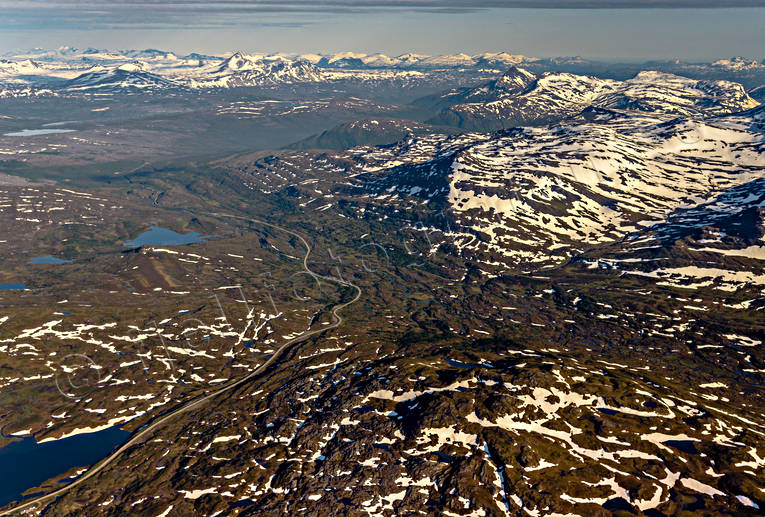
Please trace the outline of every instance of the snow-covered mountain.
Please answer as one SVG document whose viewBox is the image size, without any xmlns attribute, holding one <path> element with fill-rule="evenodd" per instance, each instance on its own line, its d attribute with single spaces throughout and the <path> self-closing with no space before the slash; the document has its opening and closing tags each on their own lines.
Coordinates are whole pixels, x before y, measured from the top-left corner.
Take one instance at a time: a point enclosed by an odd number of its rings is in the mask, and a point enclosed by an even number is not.
<svg viewBox="0 0 765 517">
<path fill-rule="evenodd" d="M 153 84 L 152 90 L 158 90 L 161 86 L 176 87 L 174 76 L 182 76 L 210 62 L 218 64 L 223 61 L 221 57 L 196 54 L 180 57 L 171 52 L 152 49 L 115 51 L 101 50 L 92 48 L 80 49 L 69 47 L 62 47 L 52 50 L 36 49 L 11 55 L 0 61 L 0 84 L 9 85 L 28 85 L 32 88 L 64 89 L 61 93 L 78 91 L 68 86 L 77 86 L 81 76 L 115 69 L 118 75 L 137 72 L 152 74 L 154 78 L 126 77 L 114 80 L 115 86 L 123 79 L 132 85 L 129 91 L 135 91 L 143 84 Z M 98 80 L 95 76 L 87 80 Z M 161 82 L 157 77 L 165 79 Z"/>
<path fill-rule="evenodd" d="M 664 218 L 680 206 L 694 205 L 733 186 L 762 177 L 765 157 L 761 136 L 744 131 L 720 128 L 707 122 L 674 121 L 667 123 L 643 117 L 624 117 L 601 123 L 543 129 L 525 129 L 496 137 L 462 152 L 453 161 L 450 173 L 448 200 L 460 221 L 488 238 L 476 248 L 503 253 L 513 261 L 525 262 L 550 261 L 550 249 L 563 256 L 587 246 L 619 239 L 650 221 Z"/>
<path fill-rule="evenodd" d="M 172 90 L 182 88 L 182 85 L 148 71 L 148 67 L 138 62 L 108 68 L 102 67 L 97 67 L 65 83 L 63 89 L 68 92 L 89 93 L 112 93 L 151 92 Z"/>
<path fill-rule="evenodd" d="M 177 79 L 186 82 L 192 87 L 207 88 L 274 85 L 279 84 L 293 84 L 319 82 L 326 80 L 322 70 L 305 60 L 299 59 L 292 60 L 279 56 L 249 55 L 238 51 L 220 63 L 212 63 L 194 70 L 189 73 L 175 76 Z"/>
<path fill-rule="evenodd" d="M 411 53 L 389 56 L 379 53 L 373 54 L 346 52 L 324 55 L 315 53 L 293 54 L 249 54 L 240 52 L 212 55 L 193 53 L 183 56 L 161 49 L 125 50 L 110 50 L 90 48 L 61 47 L 57 49 L 36 49 L 20 52 L 7 53 L 0 69 L 0 82 L 16 81 L 23 82 L 22 76 L 36 75 L 69 80 L 96 66 L 115 67 L 140 61 L 146 64 L 146 71 L 192 87 L 211 88 L 305 83 L 354 79 L 364 81 L 375 79 L 369 75 L 378 72 L 390 79 L 391 72 L 478 70 L 502 70 L 513 65 L 539 61 L 538 59 L 501 52 L 472 55 L 463 54 L 435 56 Z M 330 76 L 323 75 L 324 71 L 331 72 Z"/>
<path fill-rule="evenodd" d="M 416 138 L 382 156 L 369 168 L 388 172 L 370 174 L 369 190 L 387 194 L 386 204 L 401 210 L 411 197 L 433 201 L 442 199 L 454 215 L 457 234 L 465 232 L 460 245 L 486 259 L 515 265 L 555 263 L 592 245 L 613 241 L 667 217 L 677 208 L 695 206 L 738 185 L 765 178 L 765 145 L 762 134 L 752 130 L 752 124 L 762 117 L 762 107 L 744 114 L 697 120 L 675 119 L 668 121 L 642 115 L 627 115 L 591 107 L 592 116 L 578 123 L 540 128 L 521 128 L 495 134 L 454 137 L 436 136 Z M 451 139 L 458 147 L 446 145 Z M 410 160 L 410 165 L 396 165 Z"/>
<path fill-rule="evenodd" d="M 645 71 L 626 81 L 620 81 L 563 73 L 549 72 L 536 76 L 525 70 L 513 67 L 499 79 L 478 87 L 448 91 L 415 102 L 432 108 L 445 107 L 442 113 L 434 119 L 434 123 L 455 125 L 469 129 L 496 129 L 518 125 L 535 125 L 554 122 L 580 112 L 588 106 L 593 106 L 675 116 L 694 117 L 737 112 L 757 106 L 758 102 L 750 97 L 740 84 L 728 81 L 696 80 L 654 71 Z"/>
<path fill-rule="evenodd" d="M 49 88 L 68 95 L 76 94 L 81 86 L 94 87 L 95 82 L 109 82 L 116 93 L 118 85 L 129 86 L 129 93 L 151 84 L 150 91 L 158 91 L 163 87 L 176 88 L 180 85 L 194 89 L 224 89 L 242 87 L 262 87 L 271 88 L 286 85 L 323 84 L 342 86 L 346 84 L 394 88 L 455 84 L 450 75 L 436 72 L 430 75 L 416 70 L 389 68 L 343 68 L 339 62 L 337 68 L 319 68 L 310 61 L 318 56 L 292 57 L 276 55 L 234 53 L 224 58 L 197 54 L 181 57 L 158 51 L 123 51 L 119 53 L 109 53 L 97 50 L 79 51 L 61 50 L 31 53 L 38 61 L 32 60 L 27 54 L 21 58 L 3 60 L 0 64 L 0 84 L 9 89 L 12 85 L 25 85 L 31 88 Z M 102 77 L 87 74 L 99 74 L 113 69 L 120 77 Z M 480 73 L 483 79 L 490 74 Z M 457 84 L 465 83 L 458 79 Z"/>
<path fill-rule="evenodd" d="M 765 69 L 765 62 L 761 63 L 754 60 L 747 59 L 743 57 L 733 57 L 733 58 L 714 61 L 711 66 L 729 70 L 741 71 L 746 70 L 760 70 Z"/>
<path fill-rule="evenodd" d="M 38 48 L 20 52 L 13 52 L 5 54 L 6 57 L 18 60 L 29 59 L 39 62 L 52 63 L 50 62 L 77 64 L 83 62 L 97 62 L 104 64 L 108 62 L 114 64 L 122 64 L 129 61 L 140 60 L 155 62 L 192 60 L 201 58 L 206 59 L 222 60 L 223 56 L 217 56 L 194 54 L 190 54 L 186 56 L 180 56 L 173 52 L 164 50 L 152 49 L 136 50 L 138 49 L 112 50 L 91 48 L 81 49 L 67 46 L 63 46 L 56 49 L 42 49 Z"/>
<path fill-rule="evenodd" d="M 88 67 L 81 65 L 75 65 L 57 62 L 38 61 L 28 58 L 22 59 L 0 59 L 0 85 L 11 86 L 20 86 L 24 85 L 34 89 L 44 87 L 73 78 L 83 72 Z"/>
<path fill-rule="evenodd" d="M 480 86 L 469 88 L 453 89 L 416 100 L 413 104 L 433 110 L 445 109 L 455 105 L 471 103 L 486 103 L 517 96 L 523 93 L 536 79 L 535 75 L 522 68 L 512 67 L 497 79 Z"/>
<path fill-rule="evenodd" d="M 18 61 L 12 61 L 4 59 L 0 59 L 0 74 L 3 76 L 30 75 L 38 74 L 43 68 L 37 63 L 29 59 Z"/>
<path fill-rule="evenodd" d="M 167 71 L 166 75 L 176 81 L 193 88 L 273 87 L 287 85 L 326 84 L 324 85 L 362 84 L 367 86 L 386 85 L 393 87 L 403 87 L 424 82 L 429 79 L 437 81 L 442 79 L 414 70 L 404 70 L 393 68 L 370 68 L 348 60 L 357 59 L 346 56 L 333 62 L 333 68 L 322 68 L 311 62 L 318 56 L 307 56 L 289 57 L 281 55 L 249 54 L 237 52 L 220 62 L 208 62 L 196 67 L 178 67 Z"/>
</svg>

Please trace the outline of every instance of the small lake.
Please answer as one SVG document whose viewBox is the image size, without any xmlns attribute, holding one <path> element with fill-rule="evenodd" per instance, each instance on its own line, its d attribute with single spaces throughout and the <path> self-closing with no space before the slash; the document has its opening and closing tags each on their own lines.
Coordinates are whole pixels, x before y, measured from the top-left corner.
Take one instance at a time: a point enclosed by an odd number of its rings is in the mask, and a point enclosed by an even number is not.
<svg viewBox="0 0 765 517">
<path fill-rule="evenodd" d="M 128 439 L 130 433 L 115 426 L 98 432 L 77 435 L 62 439 L 38 444 L 32 436 L 0 448 L 0 507 L 21 498 L 24 491 L 37 486 L 49 479 L 65 472 L 74 467 L 87 467 L 103 459 L 113 450 Z"/>
<path fill-rule="evenodd" d="M 3 136 L 18 137 L 33 136 L 51 134 L 66 133 L 76 131 L 72 129 L 24 129 L 20 131 L 7 133 L 3 134 Z"/>
<path fill-rule="evenodd" d="M 126 241 L 124 245 L 130 247 L 137 247 L 145 245 L 170 246 L 186 245 L 203 241 L 207 237 L 195 232 L 191 232 L 183 234 L 164 228 L 152 225 L 149 230 L 142 233 L 132 240 Z"/>
<path fill-rule="evenodd" d="M 0 290 L 24 290 L 26 287 L 26 285 L 21 283 L 0 283 Z"/>
<path fill-rule="evenodd" d="M 34 257 L 30 259 L 29 264 L 61 264 L 74 262 L 71 260 L 62 259 L 51 256 L 42 256 L 38 257 Z"/>
</svg>

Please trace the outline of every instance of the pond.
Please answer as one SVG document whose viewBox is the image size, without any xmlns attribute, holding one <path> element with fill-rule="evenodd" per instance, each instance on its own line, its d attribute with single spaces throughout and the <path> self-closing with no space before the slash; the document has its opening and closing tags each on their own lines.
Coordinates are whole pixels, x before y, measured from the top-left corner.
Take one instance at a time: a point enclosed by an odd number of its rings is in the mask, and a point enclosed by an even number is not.
<svg viewBox="0 0 765 517">
<path fill-rule="evenodd" d="M 191 232 L 183 234 L 176 232 L 172 230 L 153 225 L 148 230 L 143 232 L 134 239 L 125 242 L 124 245 L 130 247 L 137 247 L 145 245 L 170 246 L 184 245 L 201 242 L 207 237 L 195 232 Z"/>
<path fill-rule="evenodd" d="M 51 478 L 62 474 L 75 467 L 87 467 L 99 461 L 128 439 L 130 433 L 115 426 L 101 431 L 73 436 L 43 443 L 36 443 L 33 437 L 28 437 L 0 448 L 0 507 L 10 502 L 22 499 L 22 493 L 29 489 L 37 486 Z"/>
<path fill-rule="evenodd" d="M 699 452 L 692 440 L 668 440 L 663 442 L 663 444 L 668 445 L 688 454 L 699 454 Z"/>
<path fill-rule="evenodd" d="M 487 363 L 480 364 L 468 363 L 463 362 L 447 358 L 445 361 L 451 366 L 466 369 L 468 369 L 495 368 L 491 364 Z"/>
<path fill-rule="evenodd" d="M 34 136 L 50 134 L 66 133 L 76 131 L 72 129 L 22 129 L 24 130 L 2 134 L 4 136 L 17 137 Z"/>
</svg>

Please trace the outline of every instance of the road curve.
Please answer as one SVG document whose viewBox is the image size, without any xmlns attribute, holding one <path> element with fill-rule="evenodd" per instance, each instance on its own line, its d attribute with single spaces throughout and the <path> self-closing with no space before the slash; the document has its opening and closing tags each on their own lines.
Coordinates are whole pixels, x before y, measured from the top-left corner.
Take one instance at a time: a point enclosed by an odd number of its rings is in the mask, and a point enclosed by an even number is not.
<svg viewBox="0 0 765 517">
<path fill-rule="evenodd" d="M 0 517 L 7 516 L 28 509 L 59 496 L 89 479 L 109 465 L 126 450 L 149 436 L 152 432 L 177 415 L 199 407 L 212 398 L 241 385 L 263 372 L 287 349 L 297 343 L 305 340 L 312 336 L 338 327 L 344 321 L 338 312 L 348 306 L 358 301 L 362 294 L 361 288 L 350 282 L 335 277 L 320 275 L 311 270 L 308 265 L 308 259 L 311 252 L 311 248 L 307 241 L 300 235 L 283 227 L 253 218 L 217 213 L 211 213 L 207 215 L 240 219 L 271 227 L 287 233 L 299 239 L 307 249 L 302 264 L 305 271 L 313 277 L 355 288 L 357 292 L 353 299 L 334 307 L 331 312 L 335 320 L 331 325 L 312 331 L 304 333 L 288 341 L 273 353 L 266 361 L 244 377 L 222 386 L 207 394 L 199 396 L 191 400 L 167 414 L 158 418 L 148 426 L 138 431 L 125 443 L 106 458 L 97 463 L 81 476 L 69 484 L 50 493 L 25 502 L 6 510 L 0 512 Z"/>
</svg>

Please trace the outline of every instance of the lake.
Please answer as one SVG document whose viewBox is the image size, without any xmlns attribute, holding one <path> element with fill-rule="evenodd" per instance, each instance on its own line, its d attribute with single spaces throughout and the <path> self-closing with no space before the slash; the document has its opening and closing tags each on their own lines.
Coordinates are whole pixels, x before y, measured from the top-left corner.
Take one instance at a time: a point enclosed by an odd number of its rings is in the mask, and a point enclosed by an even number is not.
<svg viewBox="0 0 765 517">
<path fill-rule="evenodd" d="M 7 133 L 3 134 L 3 136 L 19 137 L 32 136 L 51 134 L 66 133 L 76 131 L 72 129 L 24 129 L 20 131 Z"/>
<path fill-rule="evenodd" d="M 191 232 L 183 234 L 164 228 L 152 225 L 150 229 L 140 234 L 135 239 L 124 242 L 124 246 L 137 247 L 145 245 L 168 246 L 186 245 L 203 241 L 207 236 L 203 236 L 196 232 Z"/>
<path fill-rule="evenodd" d="M 19 283 L 3 283 L 5 284 L 0 284 L 0 290 L 24 290 L 26 286 L 25 284 Z"/>
<path fill-rule="evenodd" d="M 62 259 L 51 256 L 42 256 L 38 257 L 34 257 L 30 259 L 29 264 L 61 264 L 74 262 L 71 260 Z"/>
<path fill-rule="evenodd" d="M 115 426 L 98 432 L 77 435 L 62 439 L 38 444 L 32 436 L 0 448 L 0 507 L 22 498 L 21 493 L 38 485 L 51 478 L 64 473 L 74 467 L 87 467 L 106 457 L 109 453 L 128 439 L 130 433 Z"/>
</svg>

